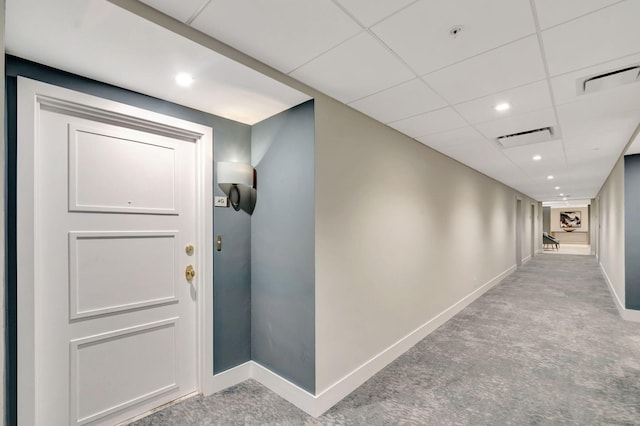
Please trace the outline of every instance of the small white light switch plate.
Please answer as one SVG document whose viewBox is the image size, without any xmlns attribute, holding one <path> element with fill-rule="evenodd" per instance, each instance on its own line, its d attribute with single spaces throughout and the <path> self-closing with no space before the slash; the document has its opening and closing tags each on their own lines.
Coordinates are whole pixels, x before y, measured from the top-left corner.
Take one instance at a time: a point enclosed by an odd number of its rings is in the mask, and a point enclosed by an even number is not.
<svg viewBox="0 0 640 426">
<path fill-rule="evenodd" d="M 228 197 L 222 196 L 215 196 L 214 199 L 214 206 L 217 207 L 228 207 Z"/>
</svg>

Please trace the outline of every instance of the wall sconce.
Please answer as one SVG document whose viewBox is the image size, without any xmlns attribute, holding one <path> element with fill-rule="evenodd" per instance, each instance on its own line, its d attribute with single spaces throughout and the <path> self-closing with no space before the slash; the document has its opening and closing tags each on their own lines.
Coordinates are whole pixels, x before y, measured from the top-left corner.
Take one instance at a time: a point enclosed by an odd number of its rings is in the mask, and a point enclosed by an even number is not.
<svg viewBox="0 0 640 426">
<path fill-rule="evenodd" d="M 229 196 L 229 200 L 234 210 L 239 211 L 241 207 L 241 192 L 238 185 L 244 185 L 250 188 L 254 187 L 254 170 L 252 166 L 246 163 L 226 162 L 217 162 L 217 166 L 216 177 L 218 186 Z"/>
</svg>

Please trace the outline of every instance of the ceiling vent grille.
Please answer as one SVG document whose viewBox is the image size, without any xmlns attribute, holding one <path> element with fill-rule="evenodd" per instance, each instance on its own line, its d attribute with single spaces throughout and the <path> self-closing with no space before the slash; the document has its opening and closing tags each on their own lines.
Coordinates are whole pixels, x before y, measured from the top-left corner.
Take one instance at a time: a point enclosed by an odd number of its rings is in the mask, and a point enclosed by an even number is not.
<svg viewBox="0 0 640 426">
<path fill-rule="evenodd" d="M 542 128 L 536 129 L 500 136 L 497 139 L 502 148 L 511 148 L 526 145 L 549 141 L 552 140 L 553 135 L 553 131 L 551 127 L 546 127 Z"/>
<path fill-rule="evenodd" d="M 578 94 L 588 94 L 596 92 L 615 88 L 615 87 L 640 81 L 640 65 L 634 65 L 620 69 L 580 79 L 577 82 L 577 88 Z"/>
</svg>

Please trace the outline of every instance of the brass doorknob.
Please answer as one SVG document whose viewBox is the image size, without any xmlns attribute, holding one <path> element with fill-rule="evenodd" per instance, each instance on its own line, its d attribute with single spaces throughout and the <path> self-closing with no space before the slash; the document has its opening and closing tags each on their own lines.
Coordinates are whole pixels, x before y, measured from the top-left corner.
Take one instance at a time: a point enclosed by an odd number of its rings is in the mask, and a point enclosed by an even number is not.
<svg viewBox="0 0 640 426">
<path fill-rule="evenodd" d="M 187 280 L 188 281 L 192 281 L 196 274 L 194 267 L 192 265 L 188 265 L 186 268 L 185 272 L 185 276 Z"/>
</svg>

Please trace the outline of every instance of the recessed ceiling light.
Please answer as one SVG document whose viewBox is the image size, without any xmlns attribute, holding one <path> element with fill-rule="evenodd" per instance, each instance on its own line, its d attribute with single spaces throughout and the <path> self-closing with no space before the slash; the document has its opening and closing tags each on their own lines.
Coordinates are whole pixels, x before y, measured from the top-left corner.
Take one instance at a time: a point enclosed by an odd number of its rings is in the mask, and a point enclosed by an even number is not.
<svg viewBox="0 0 640 426">
<path fill-rule="evenodd" d="M 178 85 L 184 87 L 189 87 L 193 82 L 193 78 L 190 74 L 186 73 L 180 73 L 176 75 L 175 80 Z"/>
<path fill-rule="evenodd" d="M 496 105 L 495 108 L 495 110 L 500 112 L 508 110 L 512 107 L 511 106 L 510 104 L 505 102 L 506 103 L 501 103 Z"/>
<path fill-rule="evenodd" d="M 554 176 L 553 175 L 549 175 L 548 174 L 547 179 L 550 180 L 554 179 Z"/>
<path fill-rule="evenodd" d="M 557 186 L 556 185 L 555 190 L 559 190 L 560 188 L 561 187 Z"/>
<path fill-rule="evenodd" d="M 567 197 L 564 197 L 563 200 L 566 201 L 567 199 Z"/>
<path fill-rule="evenodd" d="M 560 193 L 559 196 L 564 196 L 564 193 Z"/>
<path fill-rule="evenodd" d="M 534 161 L 538 161 L 541 160 L 542 157 L 539 155 L 534 155 L 533 158 Z"/>
</svg>

